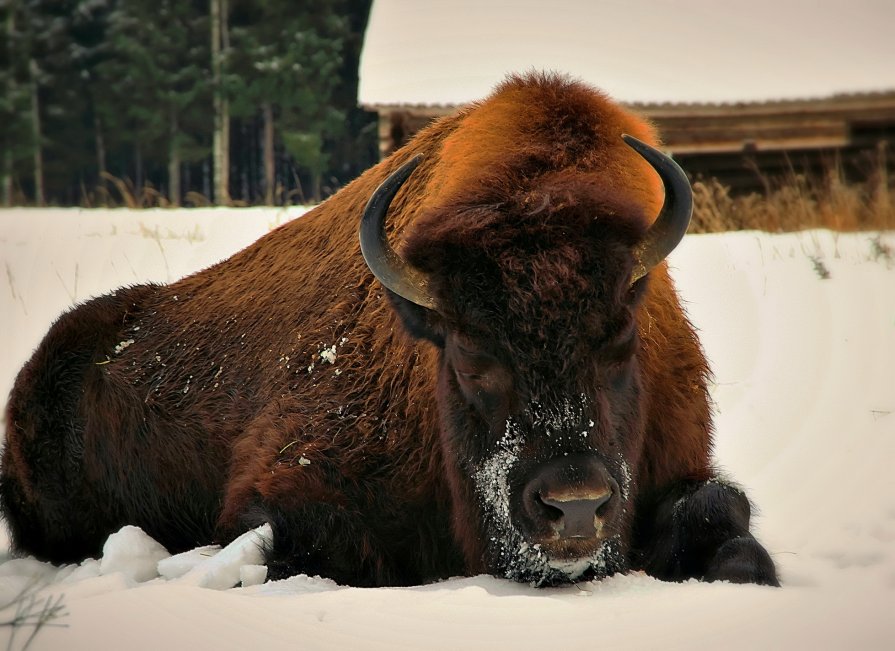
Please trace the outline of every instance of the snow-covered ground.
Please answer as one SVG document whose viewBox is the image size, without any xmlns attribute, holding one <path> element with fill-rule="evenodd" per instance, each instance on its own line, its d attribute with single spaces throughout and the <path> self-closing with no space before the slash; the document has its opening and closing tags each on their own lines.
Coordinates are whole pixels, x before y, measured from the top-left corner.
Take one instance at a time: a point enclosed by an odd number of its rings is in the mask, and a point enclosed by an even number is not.
<svg viewBox="0 0 895 651">
<path fill-rule="evenodd" d="M 220 551 L 207 547 L 175 558 L 131 527 L 110 538 L 104 558 L 60 569 L 25 558 L 0 563 L 0 608 L 28 584 L 41 588 L 39 606 L 52 598 L 65 614 L 34 636 L 29 649 L 334 649 L 783 648 L 895 649 L 895 484 L 891 467 L 895 456 L 895 233 L 843 235 L 815 231 L 775 236 L 751 232 L 687 237 L 670 259 L 680 290 L 714 367 L 718 464 L 747 488 L 760 511 L 754 526 L 781 569 L 783 589 L 701 583 L 669 584 L 637 574 L 557 589 L 535 589 L 482 575 L 407 589 L 355 589 L 305 575 L 265 585 L 256 544 L 264 528 Z M 71 304 L 126 283 L 173 280 L 230 254 L 301 211 L 219 210 L 177 211 L 0 210 L 0 256 L 7 282 L 0 281 L 0 391 L 5 397 L 17 372 L 59 312 Z M 31 628 L 0 627 L 0 646 L 15 632 L 11 648 L 20 649 L 29 639 Z M 0 623 L 14 617 L 13 607 L 0 610 Z M 246 587 L 224 589 L 243 580 Z"/>
</svg>

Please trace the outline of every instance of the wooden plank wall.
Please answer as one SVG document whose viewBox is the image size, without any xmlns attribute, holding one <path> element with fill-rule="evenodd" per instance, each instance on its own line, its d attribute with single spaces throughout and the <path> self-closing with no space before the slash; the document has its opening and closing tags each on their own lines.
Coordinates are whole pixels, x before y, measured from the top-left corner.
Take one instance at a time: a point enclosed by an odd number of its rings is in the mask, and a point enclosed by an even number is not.
<svg viewBox="0 0 895 651">
<path fill-rule="evenodd" d="M 878 171 L 881 163 L 889 170 L 890 178 L 895 176 L 895 92 L 835 96 L 823 99 L 713 105 L 707 104 L 635 104 L 628 107 L 657 123 L 667 149 L 694 178 L 717 178 L 736 193 L 762 191 L 769 184 L 791 174 L 825 174 L 836 168 L 851 180 L 865 180 Z M 405 142 L 433 118 L 455 112 L 457 107 L 390 106 L 374 108 L 380 112 L 380 151 L 384 157 Z"/>
</svg>

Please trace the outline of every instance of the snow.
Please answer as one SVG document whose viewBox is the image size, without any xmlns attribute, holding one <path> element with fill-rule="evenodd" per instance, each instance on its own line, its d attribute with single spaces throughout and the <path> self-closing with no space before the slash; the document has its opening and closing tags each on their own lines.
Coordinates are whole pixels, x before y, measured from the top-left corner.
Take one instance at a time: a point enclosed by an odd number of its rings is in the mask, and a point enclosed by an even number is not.
<svg viewBox="0 0 895 651">
<path fill-rule="evenodd" d="M 129 346 L 136 340 L 130 339 L 128 340 L 124 340 L 115 346 L 113 350 L 114 350 L 115 354 L 119 354 L 121 352 Z"/>
<path fill-rule="evenodd" d="M 265 649 L 516 649 L 575 648 L 670 649 L 839 648 L 886 649 L 895 646 L 895 621 L 890 614 L 895 590 L 895 497 L 891 466 L 895 453 L 895 258 L 881 249 L 895 250 L 895 235 L 847 234 L 812 231 L 775 236 L 751 232 L 686 237 L 669 261 L 688 310 L 714 368 L 718 463 L 732 479 L 744 486 L 758 509 L 753 528 L 780 567 L 784 588 L 697 583 L 667 584 L 638 573 L 559 588 L 538 589 L 499 578 L 480 576 L 403 589 L 351 589 L 317 577 L 300 576 L 265 584 L 259 545 L 271 534 L 262 527 L 223 549 L 208 546 L 171 557 L 134 527 L 110 537 L 103 558 L 59 569 L 26 557 L 0 563 L 0 607 L 25 588 L 43 599 L 61 599 L 66 615 L 38 632 L 28 649 Z M 169 281 L 219 260 L 301 211 L 211 209 L 184 211 L 0 210 L 0 256 L 7 287 L 0 287 L 0 324 L 6 344 L 0 349 L 0 390 L 6 395 L 17 372 L 59 312 L 74 301 L 144 280 Z M 16 632 L 10 648 L 21 649 L 32 630 L 0 627 L 0 647 Z M 822 280 L 811 258 L 819 261 L 830 277 Z M 0 622 L 13 614 L 3 608 Z"/>
<path fill-rule="evenodd" d="M 138 527 L 128 525 L 109 536 L 104 546 L 99 568 L 100 574 L 105 575 L 120 572 L 128 579 L 136 583 L 147 581 L 159 575 L 158 566 L 159 562 L 171 556 L 166 549 Z"/>
<path fill-rule="evenodd" d="M 376 0 L 372 6 L 360 62 L 358 100 L 363 105 L 457 105 L 485 97 L 506 75 L 532 69 L 565 71 L 608 92 L 616 100 L 627 102 L 731 102 L 824 97 L 837 93 L 895 90 L 895 42 L 890 33 L 895 20 L 895 4 L 888 0 L 809 0 L 730 2 L 711 0 L 614 0 L 453 0 L 449 2 L 421 2 L 417 0 Z"/>
<path fill-rule="evenodd" d="M 179 578 L 183 582 L 205 588 L 223 590 L 239 585 L 244 574 L 252 577 L 252 584 L 257 583 L 258 566 L 263 562 L 261 548 L 272 540 L 272 532 L 269 525 L 263 525 L 257 529 L 246 532 L 224 548 L 219 552 L 210 554 L 208 559 L 196 565 Z"/>
<path fill-rule="evenodd" d="M 334 344 L 328 348 L 324 348 L 320 353 L 320 357 L 325 361 L 331 364 L 334 364 L 336 357 L 336 345 Z"/>
</svg>

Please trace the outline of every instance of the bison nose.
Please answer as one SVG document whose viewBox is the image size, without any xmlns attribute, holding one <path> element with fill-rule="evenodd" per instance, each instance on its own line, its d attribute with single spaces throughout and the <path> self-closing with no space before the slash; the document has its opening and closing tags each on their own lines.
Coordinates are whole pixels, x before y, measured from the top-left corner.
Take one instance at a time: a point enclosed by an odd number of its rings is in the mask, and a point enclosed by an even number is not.
<svg viewBox="0 0 895 651">
<path fill-rule="evenodd" d="M 546 506 L 558 510 L 560 515 L 552 521 L 553 526 L 561 538 L 590 538 L 597 534 L 602 525 L 599 515 L 600 509 L 612 498 L 612 492 L 607 490 L 601 493 L 597 494 L 552 497 L 543 495 L 538 496 L 541 502 Z"/>
<path fill-rule="evenodd" d="M 619 485 L 612 477 L 606 467 L 596 456 L 589 454 L 574 454 L 553 459 L 535 468 L 524 487 L 522 528 L 532 541 L 541 541 L 576 538 L 592 539 L 601 536 L 604 522 L 613 520 L 619 502 Z"/>
</svg>

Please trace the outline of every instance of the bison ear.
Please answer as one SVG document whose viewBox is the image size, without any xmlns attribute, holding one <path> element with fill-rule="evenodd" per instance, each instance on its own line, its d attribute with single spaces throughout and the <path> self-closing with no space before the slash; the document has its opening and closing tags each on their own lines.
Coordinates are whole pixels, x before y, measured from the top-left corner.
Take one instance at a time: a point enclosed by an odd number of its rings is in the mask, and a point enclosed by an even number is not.
<svg viewBox="0 0 895 651">
<path fill-rule="evenodd" d="M 391 303 L 399 317 L 406 331 L 414 338 L 428 340 L 440 349 L 444 349 L 445 339 L 445 330 L 442 318 L 436 311 L 425 308 L 396 294 L 389 290 L 388 295 Z"/>
</svg>

